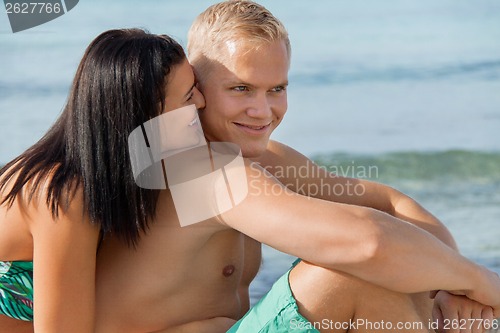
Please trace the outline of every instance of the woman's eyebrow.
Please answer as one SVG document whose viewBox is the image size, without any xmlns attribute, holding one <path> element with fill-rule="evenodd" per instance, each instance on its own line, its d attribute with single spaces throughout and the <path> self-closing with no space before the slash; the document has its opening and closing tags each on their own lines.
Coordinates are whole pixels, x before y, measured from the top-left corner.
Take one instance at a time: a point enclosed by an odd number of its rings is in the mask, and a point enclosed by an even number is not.
<svg viewBox="0 0 500 333">
<path fill-rule="evenodd" d="M 195 81 L 189 90 L 184 96 L 184 98 L 186 98 L 190 95 L 194 88 L 196 84 L 196 83 Z"/>
</svg>

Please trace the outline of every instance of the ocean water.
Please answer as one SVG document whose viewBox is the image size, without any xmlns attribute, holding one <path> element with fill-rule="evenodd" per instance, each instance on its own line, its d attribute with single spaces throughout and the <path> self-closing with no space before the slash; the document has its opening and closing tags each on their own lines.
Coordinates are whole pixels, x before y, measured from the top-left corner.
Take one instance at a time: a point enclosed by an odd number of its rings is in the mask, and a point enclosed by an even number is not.
<svg viewBox="0 0 500 333">
<path fill-rule="evenodd" d="M 444 222 L 454 234 L 464 255 L 500 273 L 500 2 L 493 0 L 389 0 L 382 2 L 323 0 L 313 1 L 259 0 L 285 23 L 289 31 L 293 50 L 289 81 L 289 112 L 273 136 L 329 167 L 335 167 L 346 175 L 363 167 L 375 167 L 379 171 L 371 179 L 389 184 L 414 197 Z M 143 27 L 153 32 L 170 34 L 185 45 L 187 31 L 192 20 L 214 0 L 176 1 L 84 0 L 64 16 L 36 28 L 14 34 L 10 30 L 6 14 L 0 11 L 0 165 L 10 160 L 39 139 L 61 112 L 77 65 L 86 47 L 95 36 L 108 28 Z M 266 247 L 263 269 L 251 287 L 254 301 L 294 260 Z"/>
</svg>

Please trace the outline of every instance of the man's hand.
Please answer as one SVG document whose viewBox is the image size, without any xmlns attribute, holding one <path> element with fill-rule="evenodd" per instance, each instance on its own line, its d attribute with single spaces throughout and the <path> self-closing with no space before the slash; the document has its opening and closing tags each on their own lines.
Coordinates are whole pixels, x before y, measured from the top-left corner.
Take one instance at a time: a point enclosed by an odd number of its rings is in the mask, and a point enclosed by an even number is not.
<svg viewBox="0 0 500 333">
<path fill-rule="evenodd" d="M 465 296 L 480 303 L 491 306 L 493 309 L 493 315 L 496 319 L 500 317 L 500 278 L 498 274 L 490 270 L 483 266 L 479 266 L 479 270 L 476 272 L 479 273 L 479 281 L 476 288 L 469 290 L 465 291 Z"/>
<path fill-rule="evenodd" d="M 494 321 L 493 310 L 490 306 L 486 306 L 470 299 L 465 296 L 452 294 L 446 291 L 439 291 L 435 292 L 431 292 L 430 297 L 435 299 L 432 314 L 433 318 L 433 322 L 438 322 L 438 328 L 435 332 L 466 333 L 482 333 L 494 326 Z"/>
</svg>

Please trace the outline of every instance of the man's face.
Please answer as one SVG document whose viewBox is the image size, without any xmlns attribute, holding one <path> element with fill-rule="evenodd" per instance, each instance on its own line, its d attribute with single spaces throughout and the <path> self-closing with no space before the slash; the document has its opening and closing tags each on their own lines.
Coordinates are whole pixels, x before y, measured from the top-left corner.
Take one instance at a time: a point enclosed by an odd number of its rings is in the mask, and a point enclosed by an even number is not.
<svg viewBox="0 0 500 333">
<path fill-rule="evenodd" d="M 232 142 L 240 146 L 244 157 L 258 157 L 266 150 L 271 133 L 278 126 L 287 110 L 287 91 L 289 62 L 286 47 L 283 40 L 263 45 L 257 49 L 251 48 L 243 42 L 226 42 L 222 63 L 211 64 L 207 78 L 200 78 L 200 88 L 205 97 L 206 103 L 205 109 L 199 113 L 206 138 L 210 141 Z"/>
</svg>

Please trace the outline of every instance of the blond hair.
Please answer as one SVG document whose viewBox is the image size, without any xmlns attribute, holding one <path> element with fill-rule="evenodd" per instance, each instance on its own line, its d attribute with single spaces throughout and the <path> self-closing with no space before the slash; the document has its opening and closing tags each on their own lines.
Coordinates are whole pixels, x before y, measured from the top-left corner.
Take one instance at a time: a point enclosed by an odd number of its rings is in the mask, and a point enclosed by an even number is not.
<svg viewBox="0 0 500 333">
<path fill-rule="evenodd" d="M 287 30 L 282 23 L 269 11 L 265 7 L 250 0 L 229 0 L 212 5 L 197 17 L 189 30 L 187 47 L 189 60 L 195 67 L 198 76 L 206 77 L 210 61 L 222 62 L 224 44 L 228 42 L 243 42 L 256 48 L 262 45 L 278 41 L 284 41 L 289 61 L 291 56 L 291 48 Z"/>
</svg>

